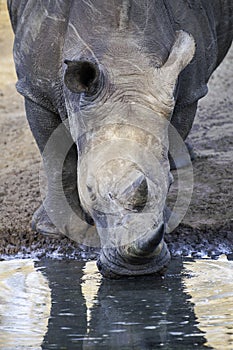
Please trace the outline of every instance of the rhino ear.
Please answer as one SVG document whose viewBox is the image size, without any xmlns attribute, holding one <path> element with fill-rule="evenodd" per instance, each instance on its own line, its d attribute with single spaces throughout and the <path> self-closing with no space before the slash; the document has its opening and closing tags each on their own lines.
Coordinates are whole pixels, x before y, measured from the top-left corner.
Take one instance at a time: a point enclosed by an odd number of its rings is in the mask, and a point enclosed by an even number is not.
<svg viewBox="0 0 233 350">
<path fill-rule="evenodd" d="M 174 43 L 170 54 L 167 60 L 161 69 L 165 75 L 164 78 L 173 88 L 180 73 L 191 61 L 195 53 L 195 43 L 194 39 L 191 35 L 186 32 L 181 30 L 176 32 L 176 39 Z"/>
<path fill-rule="evenodd" d="M 89 61 L 73 61 L 65 60 L 64 62 L 67 66 L 65 73 L 64 80 L 65 83 L 67 87 L 70 91 L 74 93 L 91 92 L 92 89 L 98 80 L 99 76 L 99 70 L 97 66 L 91 62 Z"/>
</svg>

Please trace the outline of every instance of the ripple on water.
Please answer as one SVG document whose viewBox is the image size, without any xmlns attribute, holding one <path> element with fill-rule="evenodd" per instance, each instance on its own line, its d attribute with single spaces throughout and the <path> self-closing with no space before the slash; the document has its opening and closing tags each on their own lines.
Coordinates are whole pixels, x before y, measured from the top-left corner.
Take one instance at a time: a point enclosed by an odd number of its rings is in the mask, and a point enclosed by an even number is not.
<svg viewBox="0 0 233 350">
<path fill-rule="evenodd" d="M 39 270 L 35 268 L 33 260 L 26 259 L 24 260 L 19 260 L 1 261 L 0 266 L 0 348 L 5 350 L 20 349 L 31 349 L 36 350 L 41 348 L 40 346 L 47 331 L 48 321 L 50 315 L 51 305 L 51 294 L 47 279 L 43 275 Z"/>
<path fill-rule="evenodd" d="M 201 331 L 205 332 L 205 337 L 207 341 L 205 345 L 221 350 L 233 350 L 233 261 L 228 261 L 225 256 L 221 256 L 218 260 L 203 259 L 192 262 L 185 262 L 185 275 L 184 280 L 185 290 L 191 297 L 191 302 L 194 303 L 194 311 L 197 317 L 199 324 L 198 326 Z"/>
</svg>

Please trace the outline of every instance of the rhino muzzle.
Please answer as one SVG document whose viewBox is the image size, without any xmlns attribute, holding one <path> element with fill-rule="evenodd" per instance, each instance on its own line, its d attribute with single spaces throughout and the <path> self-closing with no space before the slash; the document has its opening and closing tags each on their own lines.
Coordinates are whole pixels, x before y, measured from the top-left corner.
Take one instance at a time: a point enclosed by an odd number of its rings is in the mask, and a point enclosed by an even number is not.
<svg viewBox="0 0 233 350">
<path fill-rule="evenodd" d="M 104 277 L 114 279 L 120 278 L 126 276 L 136 276 L 157 274 L 162 275 L 166 271 L 171 259 L 170 253 L 164 240 L 162 239 L 158 245 L 154 245 L 153 239 L 156 242 L 161 234 L 156 232 L 155 237 L 145 241 L 141 240 L 134 242 L 128 246 L 115 248 L 102 249 L 101 254 L 97 262 L 98 269 Z"/>
</svg>

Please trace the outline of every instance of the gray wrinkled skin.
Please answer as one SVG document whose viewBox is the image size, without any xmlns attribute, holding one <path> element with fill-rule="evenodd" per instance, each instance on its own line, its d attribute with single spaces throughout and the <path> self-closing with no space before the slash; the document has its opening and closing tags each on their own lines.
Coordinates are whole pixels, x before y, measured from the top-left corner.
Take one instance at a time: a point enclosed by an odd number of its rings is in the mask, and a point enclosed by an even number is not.
<svg viewBox="0 0 233 350">
<path fill-rule="evenodd" d="M 8 0 L 9 11 L 15 36 L 14 57 L 18 78 L 17 89 L 25 98 L 25 104 L 28 121 L 41 153 L 48 180 L 48 192 L 43 204 L 33 216 L 33 229 L 46 234 L 56 234 L 60 232 L 80 242 L 84 236 L 97 228 L 102 248 L 98 266 L 104 276 L 111 277 L 148 274 L 164 271 L 170 260 L 170 256 L 163 238 L 166 224 L 164 215 L 165 203 L 171 180 L 168 149 L 171 153 L 177 167 L 184 165 L 179 148 L 173 138 L 170 121 L 184 141 L 190 130 L 195 116 L 198 100 L 207 94 L 207 82 L 215 68 L 219 65 L 229 49 L 233 35 L 233 0 L 175 0 L 93 0 L 67 1 Z"/>
</svg>

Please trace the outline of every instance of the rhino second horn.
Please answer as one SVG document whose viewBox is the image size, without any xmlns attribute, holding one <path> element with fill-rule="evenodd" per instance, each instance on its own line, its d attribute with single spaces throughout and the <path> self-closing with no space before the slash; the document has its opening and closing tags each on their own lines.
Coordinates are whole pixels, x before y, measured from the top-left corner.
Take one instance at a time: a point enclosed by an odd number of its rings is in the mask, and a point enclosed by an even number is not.
<svg viewBox="0 0 233 350">
<path fill-rule="evenodd" d="M 143 173 L 138 173 L 137 175 L 130 184 L 123 189 L 118 198 L 119 201 L 125 208 L 130 210 L 130 209 L 138 212 L 142 211 L 145 206 L 147 202 L 148 194 L 148 188 L 147 181 Z"/>
<path fill-rule="evenodd" d="M 107 181 L 100 181 L 98 188 L 99 188 L 99 193 L 101 197 L 109 200 L 119 207 L 126 210 L 139 212 L 143 210 L 147 202 L 148 196 L 148 187 L 147 180 L 145 176 L 139 169 L 133 168 L 129 166 L 123 171 L 119 170 L 118 174 L 114 174 L 112 171 Z"/>
</svg>

